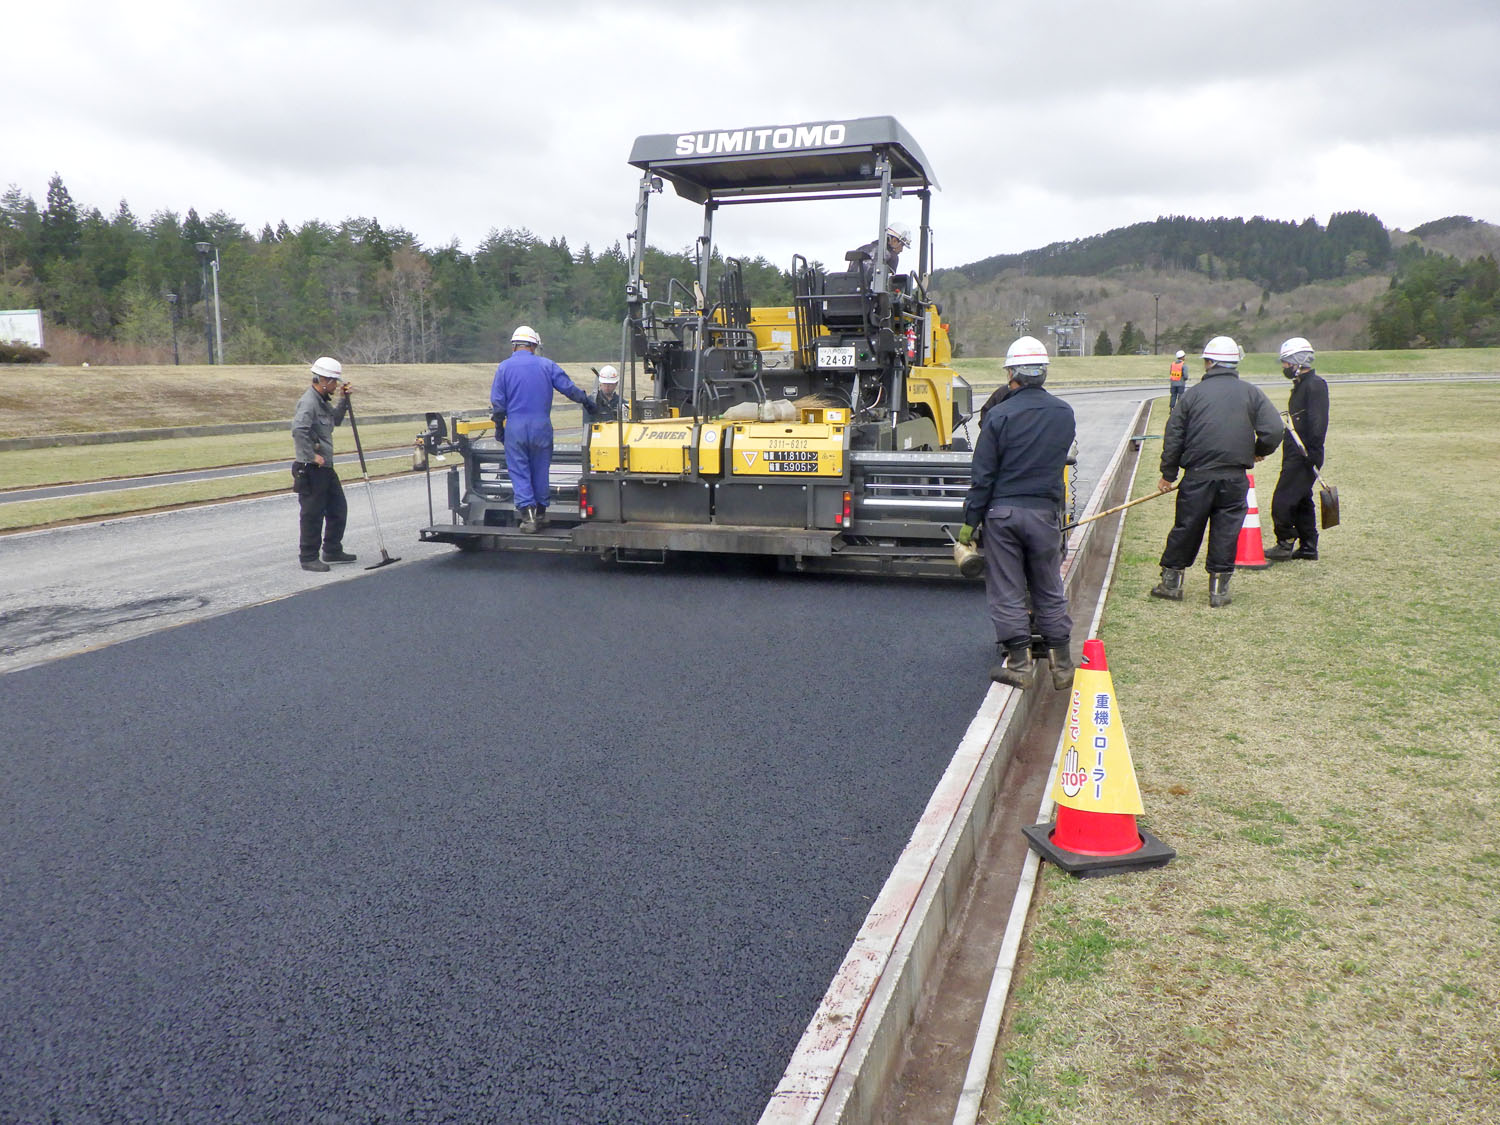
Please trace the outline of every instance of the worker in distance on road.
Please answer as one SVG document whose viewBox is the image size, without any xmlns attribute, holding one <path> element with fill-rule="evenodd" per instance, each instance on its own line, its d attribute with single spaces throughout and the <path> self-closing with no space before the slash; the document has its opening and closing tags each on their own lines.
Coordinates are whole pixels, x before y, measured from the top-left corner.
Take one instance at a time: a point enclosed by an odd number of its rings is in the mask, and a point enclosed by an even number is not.
<svg viewBox="0 0 1500 1125">
<path fill-rule="evenodd" d="M 532 535 L 548 523 L 546 512 L 550 498 L 549 474 L 553 448 L 553 430 L 550 417 L 554 389 L 592 413 L 597 406 L 593 398 L 576 386 L 560 366 L 538 354 L 542 342 L 537 332 L 528 325 L 520 325 L 512 335 L 512 355 L 498 366 L 492 383 L 491 400 L 496 440 L 506 444 L 506 460 L 514 491 L 514 505 L 520 516 L 520 531 Z"/>
<path fill-rule="evenodd" d="M 1071 406 L 1043 389 L 1050 360 L 1043 343 L 1027 335 L 1010 345 L 1005 362 L 1010 392 L 984 416 L 973 457 L 972 482 L 965 503 L 965 522 L 958 539 L 966 545 L 980 538 L 985 556 L 987 606 L 997 640 L 997 659 L 989 674 L 994 681 L 1024 688 L 1033 670 L 1028 591 L 1037 627 L 1050 653 L 1052 682 L 1057 690 L 1071 686 L 1074 670 L 1070 649 L 1072 623 L 1061 581 L 1061 542 L 1059 512 L 1063 498 L 1064 468 L 1076 435 L 1076 420 Z"/>
<path fill-rule="evenodd" d="M 1187 384 L 1186 359 L 1184 350 L 1178 350 L 1169 369 L 1170 390 L 1169 411 L 1176 409 L 1179 400 Z"/>
<path fill-rule="evenodd" d="M 612 365 L 605 365 L 597 370 L 597 386 L 594 398 L 594 409 L 589 412 L 587 420 L 591 423 L 613 422 L 620 418 L 622 413 L 622 401 L 618 392 L 620 377 L 618 370 Z"/>
<path fill-rule="evenodd" d="M 304 571 L 327 572 L 330 564 L 356 561 L 355 554 L 343 552 L 342 542 L 347 520 L 347 502 L 334 465 L 333 432 L 347 414 L 352 385 L 343 380 L 340 361 L 324 355 L 311 365 L 312 382 L 297 404 L 291 426 L 294 445 L 293 480 L 300 506 L 299 560 Z M 337 390 L 337 405 L 331 402 Z M 320 537 L 323 556 L 319 560 Z"/>
<path fill-rule="evenodd" d="M 1268 560 L 1283 561 L 1294 559 L 1318 560 L 1317 513 L 1312 494 L 1316 473 L 1323 465 L 1329 414 L 1329 393 L 1326 381 L 1314 371 L 1315 352 L 1307 339 L 1293 336 L 1282 344 L 1279 355 L 1285 377 L 1293 382 L 1288 404 L 1289 431 L 1283 439 L 1281 472 L 1272 498 L 1272 520 L 1277 543 L 1265 553 Z"/>
<path fill-rule="evenodd" d="M 1248 471 L 1280 443 L 1284 431 L 1279 415 L 1262 390 L 1237 377 L 1242 351 L 1233 339 L 1223 335 L 1210 340 L 1203 353 L 1205 371 L 1201 381 L 1184 392 L 1178 409 L 1170 414 L 1164 434 L 1158 490 L 1170 491 L 1180 469 L 1185 475 L 1177 494 L 1175 519 L 1160 560 L 1161 580 L 1150 592 L 1153 597 L 1182 601 L 1184 572 L 1195 561 L 1207 528 L 1208 546 L 1205 566 L 1210 580 L 1209 605 L 1214 608 L 1230 605 L 1229 582 L 1234 571 L 1238 542 L 1248 508 Z"/>
<path fill-rule="evenodd" d="M 888 269 L 888 276 L 894 276 L 898 271 L 899 256 L 902 249 L 911 246 L 911 236 L 909 228 L 901 224 L 892 223 L 886 227 L 884 242 L 886 262 Z M 860 246 L 849 253 L 863 256 L 851 264 L 851 268 L 859 268 L 863 274 L 867 286 L 873 276 L 875 256 L 881 240 L 875 240 Z"/>
</svg>

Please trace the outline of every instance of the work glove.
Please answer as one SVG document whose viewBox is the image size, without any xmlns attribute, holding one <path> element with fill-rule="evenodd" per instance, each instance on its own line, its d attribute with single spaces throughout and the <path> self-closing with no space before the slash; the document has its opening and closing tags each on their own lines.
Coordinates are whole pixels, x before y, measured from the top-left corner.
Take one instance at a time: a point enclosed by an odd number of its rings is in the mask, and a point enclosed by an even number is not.
<svg viewBox="0 0 1500 1125">
<path fill-rule="evenodd" d="M 972 545 L 977 529 L 976 526 L 965 524 L 961 529 L 958 535 L 958 542 L 964 546 L 968 546 Z"/>
<path fill-rule="evenodd" d="M 599 409 L 598 402 L 596 397 L 585 394 L 585 400 L 583 404 L 584 410 L 589 414 L 597 414 Z"/>
<path fill-rule="evenodd" d="M 493 413 L 492 418 L 495 429 L 495 440 L 503 444 L 504 440 L 505 421 L 506 417 L 504 413 Z"/>
</svg>

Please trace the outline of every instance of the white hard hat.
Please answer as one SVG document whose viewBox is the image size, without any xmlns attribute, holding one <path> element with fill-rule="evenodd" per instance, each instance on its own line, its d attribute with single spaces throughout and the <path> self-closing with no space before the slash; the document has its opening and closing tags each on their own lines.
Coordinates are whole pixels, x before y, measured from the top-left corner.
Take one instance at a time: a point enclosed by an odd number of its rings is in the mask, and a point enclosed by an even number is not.
<svg viewBox="0 0 1500 1125">
<path fill-rule="evenodd" d="M 1302 337 L 1293 337 L 1286 340 L 1280 347 L 1279 358 L 1284 363 L 1291 363 L 1301 366 L 1310 366 L 1314 359 L 1314 349 L 1310 342 Z"/>
<path fill-rule="evenodd" d="M 898 223 L 891 223 L 886 229 L 886 233 L 887 237 L 895 238 L 900 241 L 903 247 L 909 247 L 912 241 L 910 229 L 906 225 Z"/>
<path fill-rule="evenodd" d="M 1047 365 L 1050 361 L 1044 344 L 1036 338 L 1029 336 L 1023 336 L 1014 341 L 1007 350 L 1004 366 L 1008 368 L 1020 366 Z"/>
<path fill-rule="evenodd" d="M 597 376 L 599 384 L 618 384 L 620 380 L 620 376 L 618 371 L 613 365 L 605 365 L 598 370 Z"/>
<path fill-rule="evenodd" d="M 515 329 L 511 338 L 513 344 L 526 344 L 540 347 L 541 341 L 539 334 L 531 327 L 523 324 Z"/>
<path fill-rule="evenodd" d="M 332 357 L 324 356 L 317 359 L 311 366 L 311 372 L 315 377 L 338 380 L 342 378 L 342 364 Z"/>
<path fill-rule="evenodd" d="M 1175 352 L 1175 359 L 1181 359 L 1185 358 L 1185 353 L 1182 349 Z"/>
<path fill-rule="evenodd" d="M 1232 338 L 1225 336 L 1217 336 L 1210 340 L 1203 352 L 1203 358 L 1223 365 L 1237 365 L 1242 358 L 1243 352 Z"/>
</svg>

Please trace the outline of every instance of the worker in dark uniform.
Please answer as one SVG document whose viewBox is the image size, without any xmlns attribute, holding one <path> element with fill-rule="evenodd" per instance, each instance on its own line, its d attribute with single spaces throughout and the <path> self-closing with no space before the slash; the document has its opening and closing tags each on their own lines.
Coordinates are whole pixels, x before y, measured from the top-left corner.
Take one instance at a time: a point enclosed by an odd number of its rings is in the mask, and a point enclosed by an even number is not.
<svg viewBox="0 0 1500 1125">
<path fill-rule="evenodd" d="M 598 369 L 594 408 L 588 414 L 587 420 L 590 424 L 616 421 L 622 415 L 622 399 L 618 392 L 620 377 L 618 370 L 612 365 L 606 365 Z"/>
<path fill-rule="evenodd" d="M 908 228 L 901 224 L 891 223 L 886 229 L 884 241 L 886 262 L 889 276 L 894 276 L 898 271 L 899 256 L 902 249 L 910 246 L 911 236 Z M 881 240 L 875 240 L 858 247 L 850 253 L 865 256 L 851 265 L 851 269 L 857 266 L 863 274 L 866 286 L 870 285 L 874 270 L 874 261 Z"/>
<path fill-rule="evenodd" d="M 1169 369 L 1170 392 L 1169 403 L 1169 410 L 1175 410 L 1178 402 L 1187 384 L 1186 364 L 1185 351 L 1178 350 Z"/>
<path fill-rule="evenodd" d="M 1024 687 L 1033 669 L 1028 591 L 1037 628 L 1049 650 L 1053 684 L 1058 690 L 1071 686 L 1074 670 L 1070 649 L 1072 623 L 1061 579 L 1059 510 L 1063 498 L 1064 468 L 1077 432 L 1073 408 L 1043 389 L 1050 359 L 1042 342 L 1026 335 L 1009 347 L 1005 363 L 1011 393 L 991 408 L 982 423 L 973 458 L 971 484 L 965 503 L 965 522 L 958 539 L 967 545 L 980 537 L 986 562 L 987 609 L 997 638 L 997 660 L 989 673 L 993 681 Z"/>
<path fill-rule="evenodd" d="M 1277 543 L 1265 553 L 1268 560 L 1283 561 L 1293 559 L 1318 560 L 1317 514 L 1312 494 L 1317 472 L 1323 465 L 1329 413 L 1329 394 L 1326 381 L 1314 372 L 1314 348 L 1305 338 L 1294 337 L 1284 342 L 1279 353 L 1284 375 L 1293 382 L 1288 405 L 1290 428 L 1283 441 L 1281 471 L 1272 499 L 1272 520 Z"/>
<path fill-rule="evenodd" d="M 343 552 L 342 542 L 347 520 L 347 501 L 334 465 L 333 432 L 347 413 L 352 385 L 343 381 L 341 363 L 332 357 L 319 357 L 311 367 L 312 383 L 297 404 L 291 426 L 294 445 L 293 480 L 300 506 L 299 561 L 304 571 L 327 572 L 329 564 L 355 561 L 355 554 Z M 338 390 L 337 405 L 330 402 Z M 320 538 L 323 556 L 319 560 Z"/>
<path fill-rule="evenodd" d="M 1155 597 L 1181 601 L 1184 573 L 1195 561 L 1207 528 L 1208 544 L 1206 567 L 1210 582 L 1209 605 L 1216 608 L 1230 604 L 1229 581 L 1235 568 L 1238 541 L 1248 508 L 1248 471 L 1282 441 L 1283 427 L 1278 413 L 1262 391 L 1237 377 L 1241 351 L 1233 339 L 1223 336 L 1212 339 L 1204 350 L 1205 372 L 1201 381 L 1187 390 L 1166 424 L 1160 467 L 1159 491 L 1170 491 L 1180 469 L 1186 471 L 1177 495 L 1175 520 L 1160 560 L 1161 582 L 1149 592 Z"/>
<path fill-rule="evenodd" d="M 554 389 L 591 412 L 595 406 L 594 399 L 575 385 L 563 369 L 554 362 L 537 354 L 542 342 L 533 328 L 523 324 L 512 333 L 512 355 L 498 366 L 492 383 L 491 400 L 496 439 L 506 445 L 506 460 L 514 492 L 514 503 L 523 533 L 533 534 L 548 523 L 546 512 L 550 497 L 549 473 L 553 449 L 553 430 L 550 417 Z"/>
</svg>

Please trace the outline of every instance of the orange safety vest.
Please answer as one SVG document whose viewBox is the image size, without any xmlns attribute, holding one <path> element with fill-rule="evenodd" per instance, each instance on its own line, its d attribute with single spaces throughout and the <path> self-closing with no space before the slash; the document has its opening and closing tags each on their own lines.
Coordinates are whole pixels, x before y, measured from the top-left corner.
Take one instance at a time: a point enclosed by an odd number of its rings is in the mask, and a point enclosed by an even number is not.
<svg viewBox="0 0 1500 1125">
<path fill-rule="evenodd" d="M 1172 382 L 1178 382 L 1182 381 L 1184 370 L 1184 365 L 1182 361 L 1174 361 L 1170 367 L 1170 378 Z"/>
</svg>

